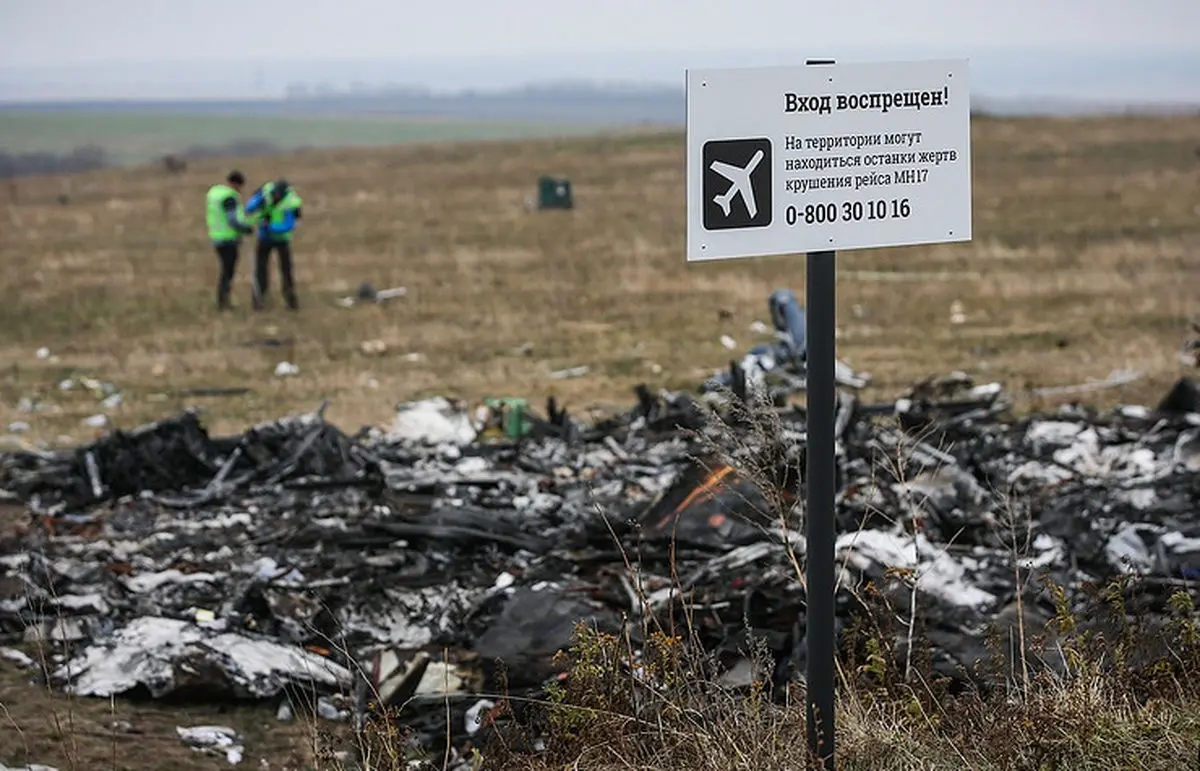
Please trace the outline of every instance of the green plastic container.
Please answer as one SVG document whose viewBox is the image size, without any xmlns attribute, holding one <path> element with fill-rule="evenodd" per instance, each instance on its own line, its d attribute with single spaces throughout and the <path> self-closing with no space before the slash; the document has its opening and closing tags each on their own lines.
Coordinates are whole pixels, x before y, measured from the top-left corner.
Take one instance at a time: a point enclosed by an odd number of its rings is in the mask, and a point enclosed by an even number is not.
<svg viewBox="0 0 1200 771">
<path fill-rule="evenodd" d="M 568 179 L 545 176 L 541 176 L 539 180 L 539 192 L 538 203 L 539 209 L 573 209 L 573 197 L 571 183 Z"/>
<path fill-rule="evenodd" d="M 521 438 L 531 429 L 525 415 L 528 404 L 527 399 L 511 398 L 491 398 L 485 399 L 485 406 L 494 411 L 501 414 L 503 431 L 506 436 L 513 439 Z"/>
</svg>

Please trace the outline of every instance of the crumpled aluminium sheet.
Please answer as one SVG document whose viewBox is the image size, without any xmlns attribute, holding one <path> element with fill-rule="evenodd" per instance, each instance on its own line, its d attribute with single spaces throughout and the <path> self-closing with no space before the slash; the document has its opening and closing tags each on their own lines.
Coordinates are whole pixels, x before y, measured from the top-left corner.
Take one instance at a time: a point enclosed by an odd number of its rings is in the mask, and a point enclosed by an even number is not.
<svg viewBox="0 0 1200 771">
<path fill-rule="evenodd" d="M 287 686 L 347 687 L 353 679 L 348 669 L 313 653 L 269 639 L 258 639 L 242 634 L 209 631 L 193 623 L 175 619 L 148 616 L 136 619 L 68 661 L 51 674 L 51 680 L 64 686 L 64 690 L 77 695 L 106 697 L 145 687 L 153 697 L 160 697 L 190 684 L 201 685 L 205 688 L 226 690 L 236 698 L 267 698 L 279 695 Z"/>
<path fill-rule="evenodd" d="M 781 672 L 804 672 L 804 593 L 792 559 L 803 560 L 803 415 L 784 411 L 772 441 L 715 455 L 677 427 L 697 427 L 696 406 L 674 394 L 657 399 L 643 390 L 631 412 L 593 425 L 565 426 L 561 416 L 519 443 L 477 444 L 446 401 L 407 406 L 393 430 L 349 437 L 311 414 L 257 427 L 243 436 L 213 439 L 187 415 L 58 456 L 26 453 L 0 457 L 0 484 L 28 506 L 36 528 L 4 543 L 0 559 L 0 644 L 41 635 L 61 648 L 55 682 L 78 693 L 107 694 L 142 687 L 157 695 L 205 690 L 266 699 L 294 686 L 332 690 L 391 673 L 372 672 L 372 656 L 387 649 L 396 667 L 420 651 L 446 663 L 458 692 L 492 693 L 500 686 L 494 659 L 513 664 L 504 675 L 518 690 L 534 688 L 552 671 L 552 652 L 567 645 L 573 621 L 587 619 L 605 629 L 649 610 L 663 616 L 686 592 L 700 641 L 721 660 L 739 666 L 748 629 L 768 640 Z M 1047 575 L 1072 592 L 1084 582 L 1137 571 L 1172 586 L 1200 576 L 1200 415 L 1134 407 L 1099 416 L 1075 407 L 1018 421 L 1005 417 L 999 388 L 953 382 L 921 385 L 892 405 L 844 403 L 838 417 L 839 621 L 856 614 L 855 594 L 869 582 L 885 589 L 902 616 L 913 598 L 898 574 L 910 576 L 938 670 L 954 678 L 984 654 L 987 629 L 1009 617 L 1017 596 L 1016 571 L 1028 587 Z M 411 724 L 433 743 L 445 735 L 445 703 L 417 708 Z M 755 462 L 779 487 L 769 495 L 726 462 Z M 178 477 L 126 467 L 149 456 L 180 459 Z M 477 698 L 451 705 L 456 733 Z M 1049 613 L 1042 596 L 1025 596 L 1025 611 Z M 414 680 L 396 692 L 421 694 L 430 689 Z M 139 492 L 130 480 L 154 482 Z"/>
</svg>

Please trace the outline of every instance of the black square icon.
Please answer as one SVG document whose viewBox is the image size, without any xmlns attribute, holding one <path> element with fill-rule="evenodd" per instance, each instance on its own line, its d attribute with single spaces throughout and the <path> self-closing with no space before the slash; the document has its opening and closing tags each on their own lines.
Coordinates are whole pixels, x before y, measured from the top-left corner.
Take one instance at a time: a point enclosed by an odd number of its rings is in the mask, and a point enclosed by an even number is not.
<svg viewBox="0 0 1200 771">
<path fill-rule="evenodd" d="M 719 230 L 766 227 L 772 223 L 772 146 L 769 138 L 750 138 L 733 140 L 717 140 L 706 142 L 702 149 L 703 172 L 702 181 L 703 203 L 703 225 L 706 230 Z"/>
</svg>

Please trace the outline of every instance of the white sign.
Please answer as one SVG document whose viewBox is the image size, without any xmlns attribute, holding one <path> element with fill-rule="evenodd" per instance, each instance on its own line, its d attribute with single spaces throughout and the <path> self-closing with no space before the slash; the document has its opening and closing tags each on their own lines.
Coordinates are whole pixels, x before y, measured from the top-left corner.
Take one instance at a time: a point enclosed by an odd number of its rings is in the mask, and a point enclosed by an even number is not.
<svg viewBox="0 0 1200 771">
<path fill-rule="evenodd" d="M 687 261 L 694 261 L 817 251 L 854 249 L 970 240 L 972 224 L 969 67 L 966 60 L 952 60 L 687 71 Z"/>
</svg>

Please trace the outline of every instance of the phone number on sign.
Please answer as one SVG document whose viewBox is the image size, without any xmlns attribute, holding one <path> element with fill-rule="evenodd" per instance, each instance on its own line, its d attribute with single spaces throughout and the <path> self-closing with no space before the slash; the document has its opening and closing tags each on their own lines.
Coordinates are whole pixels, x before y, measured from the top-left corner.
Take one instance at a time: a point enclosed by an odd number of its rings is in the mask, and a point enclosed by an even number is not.
<svg viewBox="0 0 1200 771">
<path fill-rule="evenodd" d="M 910 217 L 911 207 L 909 199 L 900 199 L 860 201 L 849 201 L 841 203 L 821 203 L 807 204 L 802 207 L 790 205 L 786 208 L 785 217 L 788 225 L 805 224 L 818 224 L 843 221 L 879 220 Z"/>
</svg>

